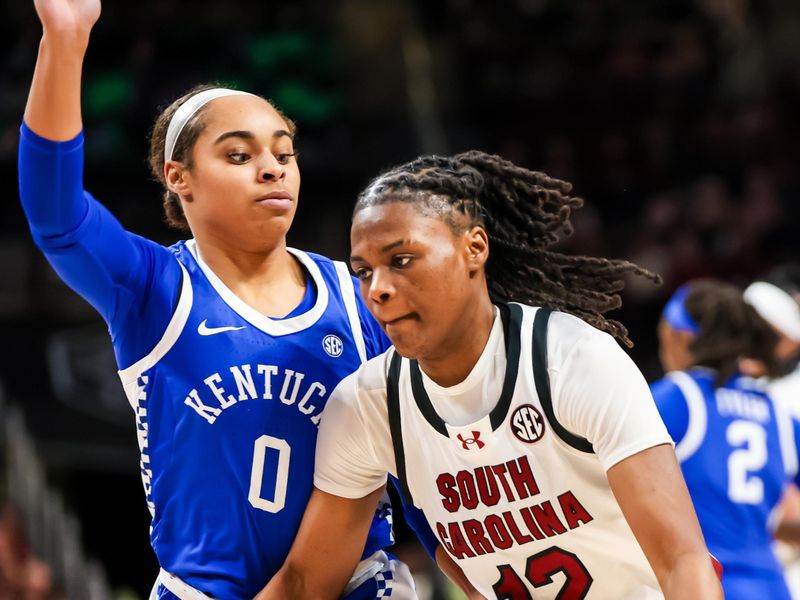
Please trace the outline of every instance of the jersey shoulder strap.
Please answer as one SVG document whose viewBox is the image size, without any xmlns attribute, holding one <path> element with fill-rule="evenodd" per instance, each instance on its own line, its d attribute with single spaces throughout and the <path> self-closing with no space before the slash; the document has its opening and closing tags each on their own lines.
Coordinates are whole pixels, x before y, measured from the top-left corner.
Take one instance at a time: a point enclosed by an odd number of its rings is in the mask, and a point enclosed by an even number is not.
<svg viewBox="0 0 800 600">
<path fill-rule="evenodd" d="M 547 367 L 548 363 L 547 356 L 547 340 L 549 320 L 552 310 L 547 308 L 539 308 L 535 314 L 533 327 L 532 360 L 534 379 L 537 394 L 548 421 L 554 432 L 565 442 L 570 446 L 585 453 L 593 453 L 593 446 L 589 441 L 568 431 L 557 419 L 554 413 L 549 376 Z"/>
<path fill-rule="evenodd" d="M 333 261 L 339 283 L 342 301 L 345 307 L 360 359 L 362 363 L 367 361 L 367 357 L 365 341 L 357 306 L 358 302 L 357 296 L 358 292 L 355 287 L 355 283 L 350 275 L 346 265 L 338 261 Z"/>
<path fill-rule="evenodd" d="M 387 378 L 387 401 L 388 417 L 397 473 L 397 479 L 406 504 L 414 506 L 414 502 L 408 484 L 402 430 L 399 391 L 399 381 L 401 373 L 402 358 L 395 349 L 393 353 Z"/>
</svg>

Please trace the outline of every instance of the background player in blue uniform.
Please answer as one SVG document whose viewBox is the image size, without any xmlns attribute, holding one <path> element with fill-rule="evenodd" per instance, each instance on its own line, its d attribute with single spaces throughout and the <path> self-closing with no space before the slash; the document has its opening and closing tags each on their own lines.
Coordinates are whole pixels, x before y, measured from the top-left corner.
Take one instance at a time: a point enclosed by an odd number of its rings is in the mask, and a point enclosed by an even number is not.
<svg viewBox="0 0 800 600">
<path fill-rule="evenodd" d="M 783 406 L 767 395 L 765 385 L 738 372 L 739 358 L 744 357 L 761 362 L 768 372 L 775 368 L 774 346 L 777 338 L 768 326 L 744 300 L 740 290 L 730 285 L 712 281 L 697 281 L 678 290 L 665 308 L 659 330 L 661 357 L 667 376 L 651 386 L 657 406 L 676 444 L 676 451 L 709 549 L 724 565 L 723 586 L 727 599 L 790 598 L 781 569 L 772 551 L 771 516 L 788 482 L 796 477 L 798 468 L 797 426 Z"/>
<path fill-rule="evenodd" d="M 21 198 L 34 238 L 60 276 L 100 312 L 108 324 L 125 390 L 136 416 L 145 493 L 152 516 L 151 541 L 162 570 L 155 593 L 158 597 L 251 599 L 281 565 L 295 535 L 311 489 L 317 425 L 326 399 L 340 379 L 388 345 L 360 302 L 345 265 L 286 247 L 286 236 L 296 210 L 300 181 L 293 145 L 294 125 L 261 97 L 224 90 L 196 90 L 177 101 L 157 119 L 152 137 L 150 165 L 167 190 L 164 201 L 169 223 L 192 231 L 195 239 L 166 248 L 128 232 L 82 186 L 83 139 L 80 104 L 81 67 L 90 32 L 100 13 L 100 0 L 36 0 L 44 32 L 21 133 L 19 162 Z M 381 502 L 373 520 L 362 561 L 346 591 L 354 598 L 414 596 L 406 567 L 381 551 L 391 543 L 390 510 Z"/>
</svg>

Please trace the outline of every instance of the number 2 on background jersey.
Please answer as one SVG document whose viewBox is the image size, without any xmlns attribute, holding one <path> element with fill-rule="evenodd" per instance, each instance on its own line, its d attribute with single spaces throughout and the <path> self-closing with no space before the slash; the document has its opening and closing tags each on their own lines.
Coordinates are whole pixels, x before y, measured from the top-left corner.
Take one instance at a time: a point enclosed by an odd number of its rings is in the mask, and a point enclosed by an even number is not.
<svg viewBox="0 0 800 600">
<path fill-rule="evenodd" d="M 286 496 L 291 448 L 287 441 L 267 435 L 263 435 L 255 441 L 248 499 L 253 507 L 272 513 L 278 513 L 284 508 Z M 273 498 L 269 500 L 261 497 L 262 484 L 266 454 L 269 448 L 278 452 L 278 458 Z"/>
<path fill-rule="evenodd" d="M 528 558 L 525 571 L 525 577 L 535 589 L 553 583 L 553 575 L 563 573 L 566 578 L 555 600 L 581 600 L 585 598 L 591 586 L 593 579 L 586 568 L 577 556 L 558 547 L 553 546 Z M 532 597 L 523 581 L 510 565 L 499 565 L 500 580 L 492 586 L 498 600 L 532 600 Z"/>
<path fill-rule="evenodd" d="M 763 468 L 767 461 L 767 437 L 765 429 L 760 425 L 750 421 L 736 420 L 729 425 L 726 431 L 726 441 L 732 446 L 738 448 L 730 454 L 728 461 L 728 495 L 732 502 L 743 504 L 758 504 L 762 502 L 764 497 L 764 483 L 759 477 L 750 474 Z M 742 448 L 737 447 L 747 444 Z"/>
</svg>

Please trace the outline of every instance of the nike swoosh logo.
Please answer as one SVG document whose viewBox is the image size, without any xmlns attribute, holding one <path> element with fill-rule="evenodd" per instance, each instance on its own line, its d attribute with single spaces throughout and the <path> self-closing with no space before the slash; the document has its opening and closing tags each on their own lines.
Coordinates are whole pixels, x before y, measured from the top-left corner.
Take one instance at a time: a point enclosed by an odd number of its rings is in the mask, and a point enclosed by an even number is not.
<svg viewBox="0 0 800 600">
<path fill-rule="evenodd" d="M 212 327 L 207 327 L 207 320 L 202 321 L 197 330 L 200 335 L 204 336 L 208 336 L 224 332 L 230 331 L 234 331 L 243 329 L 247 326 L 242 326 L 236 327 L 232 326 Z"/>
</svg>

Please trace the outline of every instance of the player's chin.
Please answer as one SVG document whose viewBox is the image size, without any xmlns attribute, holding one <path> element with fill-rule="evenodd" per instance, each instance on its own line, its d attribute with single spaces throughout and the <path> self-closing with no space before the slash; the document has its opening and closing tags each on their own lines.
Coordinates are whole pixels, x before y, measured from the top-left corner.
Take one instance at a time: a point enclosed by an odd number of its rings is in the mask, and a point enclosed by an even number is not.
<svg viewBox="0 0 800 600">
<path fill-rule="evenodd" d="M 418 336 L 412 332 L 395 330 L 389 327 L 386 332 L 392 344 L 400 355 L 409 359 L 415 359 L 420 357 L 424 351 L 424 346 Z"/>
<path fill-rule="evenodd" d="M 240 228 L 240 237 L 245 235 L 253 240 L 256 245 L 266 248 L 272 248 L 276 242 L 284 239 L 289 231 L 291 227 L 294 217 L 294 212 L 286 212 L 288 213 L 275 214 L 255 220 L 249 221 L 250 227 L 244 229 Z M 265 210 L 264 215 L 267 214 Z"/>
</svg>

